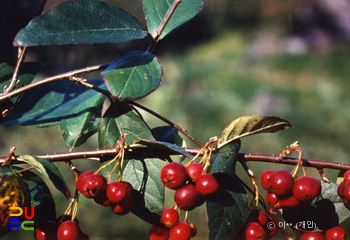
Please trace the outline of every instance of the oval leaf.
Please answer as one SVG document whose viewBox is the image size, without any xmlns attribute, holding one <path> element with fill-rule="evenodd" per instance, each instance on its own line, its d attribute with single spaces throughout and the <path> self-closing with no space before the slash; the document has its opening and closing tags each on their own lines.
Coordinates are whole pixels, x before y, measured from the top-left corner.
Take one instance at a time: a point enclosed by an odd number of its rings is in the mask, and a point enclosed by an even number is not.
<svg viewBox="0 0 350 240">
<path fill-rule="evenodd" d="M 154 39 L 157 35 L 157 32 L 166 19 L 169 12 L 173 5 L 177 1 L 173 0 L 144 0 L 143 3 L 144 11 L 149 32 Z M 168 34 L 175 29 L 188 21 L 198 14 L 204 6 L 206 1 L 204 0 L 182 0 L 171 17 L 165 28 L 159 38 L 159 40 L 163 38 Z"/>
<path fill-rule="evenodd" d="M 137 51 L 129 52 L 113 61 L 106 70 L 102 71 L 101 75 L 105 81 L 108 88 L 113 95 L 122 100 L 127 99 L 137 99 L 143 97 L 158 88 L 163 79 L 163 72 L 158 58 L 149 52 Z"/>
<path fill-rule="evenodd" d="M 142 30 L 142 26 L 134 16 L 124 10 L 117 7 L 98 0 L 81 0 L 77 1 L 71 1 L 63 3 L 33 20 L 15 36 L 14 46 L 32 46 L 58 44 L 70 44 L 85 43 L 89 44 L 98 43 L 121 42 L 143 38 L 147 35 L 146 31 Z"/>
<path fill-rule="evenodd" d="M 278 117 L 272 116 L 249 115 L 247 116 L 243 116 L 236 119 L 232 121 L 229 125 L 224 128 L 218 141 L 218 148 L 219 148 L 228 143 L 236 139 L 255 134 L 262 133 L 266 132 L 271 133 L 278 131 L 287 129 L 293 125 L 286 120 Z"/>
<path fill-rule="evenodd" d="M 66 198 L 70 200 L 71 196 L 69 190 L 60 172 L 56 166 L 48 160 L 36 157 L 29 155 L 18 156 L 17 160 L 25 162 L 34 167 L 38 172 L 42 174 L 43 177 L 51 181 L 52 183 L 56 188 L 58 190 L 63 193 Z"/>
</svg>

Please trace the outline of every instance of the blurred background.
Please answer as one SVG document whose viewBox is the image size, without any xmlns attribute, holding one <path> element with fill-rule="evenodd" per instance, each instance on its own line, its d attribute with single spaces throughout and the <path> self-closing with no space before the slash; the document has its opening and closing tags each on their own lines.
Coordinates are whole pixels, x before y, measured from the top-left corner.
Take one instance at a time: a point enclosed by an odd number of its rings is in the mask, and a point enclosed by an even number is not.
<svg viewBox="0 0 350 240">
<path fill-rule="evenodd" d="M 191 21 L 160 41 L 155 53 L 160 58 L 164 71 L 164 81 L 158 90 L 139 102 L 143 104 L 181 126 L 204 143 L 212 136 L 219 136 L 223 128 L 231 121 L 239 116 L 251 114 L 274 115 L 287 119 L 293 124 L 293 128 L 273 134 L 264 134 L 243 138 L 241 152 L 262 153 L 280 153 L 284 147 L 298 140 L 306 158 L 349 163 L 350 140 L 347 133 L 350 129 L 350 90 L 350 2 L 345 0 L 329 1 L 325 0 L 285 1 L 270 0 L 254 1 L 240 1 L 218 0 L 208 2 L 201 13 Z M 40 61 L 49 64 L 37 79 L 95 64 L 108 63 L 124 51 L 147 48 L 147 43 L 137 41 L 123 44 L 107 44 L 36 47 L 29 49 L 27 61 Z M 93 239 L 146 239 L 150 225 L 130 214 L 123 217 L 113 215 L 110 210 L 99 206 L 90 200 L 81 197 L 78 215 L 81 228 Z M 43 129 L 17 126 L 1 126 L 0 131 L 0 145 L 1 155 L 7 155 L 9 148 L 15 145 L 17 154 L 33 154 L 59 152 L 69 150 L 61 138 L 62 133 L 57 126 Z M 198 227 L 198 235 L 193 239 L 208 239 L 204 206 L 190 212 L 189 219 Z M 108 2 L 130 11 L 145 25 L 141 0 L 113 0 Z M 265 169 L 292 169 L 292 167 L 275 164 L 259 163 L 248 163 L 257 177 Z M 68 201 L 53 188 L 56 202 L 57 215 L 62 214 L 68 205 Z M 98 162 L 78 160 L 74 162 L 80 170 L 98 169 Z M 65 164 L 57 163 L 68 183 L 74 181 L 73 174 Z M 32 235 L 26 235 L 19 230 L 4 237 L 11 239 L 32 239 Z M 142 113 L 151 127 L 166 125 L 148 114 Z M 97 149 L 97 136 L 78 149 Z M 338 171 L 325 169 L 327 176 L 335 183 Z M 63 1 L 48 0 L 44 12 Z M 173 205 L 172 192 L 168 192 L 166 207 Z M 238 167 L 238 175 L 248 183 L 245 173 Z M 307 169 L 307 174 L 317 176 L 317 170 Z M 350 230 L 350 220 L 341 225 Z M 193 146 L 191 142 L 187 141 L 187 146 Z"/>
</svg>

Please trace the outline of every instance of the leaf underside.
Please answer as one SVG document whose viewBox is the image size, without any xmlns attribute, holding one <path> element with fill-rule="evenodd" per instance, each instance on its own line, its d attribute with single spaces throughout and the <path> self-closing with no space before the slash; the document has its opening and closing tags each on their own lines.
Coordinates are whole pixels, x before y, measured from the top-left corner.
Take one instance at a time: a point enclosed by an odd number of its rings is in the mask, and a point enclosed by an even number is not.
<svg viewBox="0 0 350 240">
<path fill-rule="evenodd" d="M 248 116 L 243 116 L 238 118 L 234 120 L 228 125 L 224 128 L 218 141 L 218 149 L 224 145 L 236 139 L 255 134 L 262 133 L 272 133 L 278 131 L 287 129 L 292 127 L 292 124 L 286 120 L 275 116 L 246 115 Z"/>
</svg>

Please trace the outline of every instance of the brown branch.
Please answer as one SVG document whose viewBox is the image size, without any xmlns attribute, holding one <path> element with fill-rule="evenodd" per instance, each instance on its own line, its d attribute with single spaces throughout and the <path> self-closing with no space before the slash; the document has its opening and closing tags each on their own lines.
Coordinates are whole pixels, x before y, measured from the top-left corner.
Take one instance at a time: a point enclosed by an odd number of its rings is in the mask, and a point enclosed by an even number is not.
<svg viewBox="0 0 350 240">
<path fill-rule="evenodd" d="M 109 157 L 113 158 L 119 152 L 119 148 L 113 147 L 115 148 L 108 148 L 93 150 L 71 152 L 53 153 L 49 154 L 33 155 L 35 157 L 46 159 L 52 162 L 66 162 L 71 160 Z M 133 147 L 127 146 L 125 149 L 125 159 L 134 159 L 139 160 L 147 158 L 153 158 L 168 159 L 169 155 L 180 155 L 180 153 L 169 150 L 157 148 L 157 149 L 147 147 Z M 240 153 L 238 155 L 239 160 L 243 161 L 275 163 L 290 165 L 296 165 L 299 158 L 283 157 L 279 154 L 262 154 Z M 311 167 L 319 170 L 324 168 L 340 170 L 350 170 L 350 164 L 329 161 L 316 159 L 302 159 L 304 167 Z M 184 148 L 189 154 L 194 155 L 200 152 L 201 148 Z M 12 164 L 20 164 L 24 162 L 16 161 L 16 156 L 14 156 L 11 161 Z M 0 165 L 5 162 L 8 157 L 6 156 L 0 158 Z"/>
<path fill-rule="evenodd" d="M 43 85 L 51 83 L 65 79 L 69 80 L 71 76 L 75 76 L 80 74 L 84 74 L 96 71 L 105 70 L 108 66 L 108 64 L 100 64 L 102 65 L 97 65 L 75 70 L 57 75 L 50 77 L 44 79 L 27 85 L 10 92 L 5 94 L 1 94 L 0 97 L 0 103 L 6 100 L 22 94 L 28 91 Z"/>
</svg>

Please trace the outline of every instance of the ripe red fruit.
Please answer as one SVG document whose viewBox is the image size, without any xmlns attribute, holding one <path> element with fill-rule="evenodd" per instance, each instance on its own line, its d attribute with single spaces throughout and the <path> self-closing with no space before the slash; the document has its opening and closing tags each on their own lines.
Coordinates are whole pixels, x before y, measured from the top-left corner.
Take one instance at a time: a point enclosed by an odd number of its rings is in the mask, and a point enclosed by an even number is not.
<svg viewBox="0 0 350 240">
<path fill-rule="evenodd" d="M 167 187 L 171 189 L 176 190 L 182 187 L 187 183 L 188 177 L 185 168 L 182 164 L 176 162 L 172 162 L 167 164 L 162 168 L 160 175 L 161 180 L 163 184 Z"/>
<path fill-rule="evenodd" d="M 198 162 L 192 162 L 191 164 L 186 167 L 186 172 L 189 177 L 194 181 L 196 181 L 197 178 L 202 175 L 203 171 L 203 165 Z"/>
<path fill-rule="evenodd" d="M 268 182 L 269 179 L 271 175 L 272 174 L 277 170 L 266 170 L 262 172 L 260 176 L 260 183 L 263 189 L 268 190 L 269 187 Z"/>
<path fill-rule="evenodd" d="M 198 206 L 198 202 L 200 201 L 200 196 L 197 191 L 195 186 L 192 184 L 188 184 L 177 190 L 176 191 L 174 195 L 174 200 L 178 207 L 182 209 L 182 210 L 189 211 L 193 209 Z"/>
<path fill-rule="evenodd" d="M 277 196 L 273 193 L 271 193 L 267 192 L 265 196 L 265 198 L 269 205 L 272 207 L 278 203 L 278 201 Z"/>
<path fill-rule="evenodd" d="M 93 198 L 96 203 L 103 206 L 111 206 L 112 204 L 112 203 L 108 198 L 106 194 L 106 192 L 102 192 L 102 193 L 98 195 Z"/>
<path fill-rule="evenodd" d="M 112 182 L 108 184 L 106 190 L 106 194 L 109 200 L 114 203 L 117 203 L 124 199 L 127 194 L 128 196 L 128 191 L 122 182 Z"/>
<path fill-rule="evenodd" d="M 132 195 L 133 193 L 133 188 L 131 184 L 129 182 L 125 181 L 120 181 L 120 183 L 122 183 L 125 187 L 127 191 L 127 195 L 128 194 Z"/>
<path fill-rule="evenodd" d="M 58 226 L 56 222 L 54 221 L 48 221 L 41 224 L 37 227 L 35 229 L 34 236 L 36 240 L 47 240 L 56 239 L 57 232 Z"/>
<path fill-rule="evenodd" d="M 78 225 L 75 221 L 69 221 L 71 220 L 63 222 L 59 225 L 57 232 L 57 239 L 60 240 L 78 240 L 80 235 L 80 229 Z"/>
<path fill-rule="evenodd" d="M 168 208 L 164 210 L 161 216 L 161 221 L 166 227 L 170 228 L 175 225 L 179 222 L 179 213 L 173 208 Z"/>
<path fill-rule="evenodd" d="M 307 176 L 302 176 L 297 179 L 294 184 L 292 192 L 296 199 L 301 202 L 310 202 L 315 198 L 321 194 L 321 185 L 319 180 L 315 178 Z"/>
<path fill-rule="evenodd" d="M 204 196 L 214 193 L 218 190 L 219 186 L 219 185 L 214 176 L 210 174 L 202 174 L 196 179 L 195 186 L 198 193 Z"/>
<path fill-rule="evenodd" d="M 180 222 L 171 228 L 170 231 L 169 235 L 171 240 L 190 240 L 190 239 L 192 235 L 192 231 L 193 231 L 189 223 L 182 221 L 184 222 Z"/>
<path fill-rule="evenodd" d="M 132 196 L 133 195 L 127 194 L 122 200 L 117 203 L 112 203 L 111 208 L 114 213 L 118 215 L 125 215 L 130 212 L 133 208 L 134 204 L 134 200 Z"/>
<path fill-rule="evenodd" d="M 149 233 L 149 239 L 152 240 L 168 240 L 169 236 L 169 228 L 167 228 L 164 226 L 158 225 L 160 226 L 152 226 Z"/>
<path fill-rule="evenodd" d="M 291 195 L 285 198 L 279 199 L 278 200 L 277 205 L 276 203 L 273 207 L 273 208 L 278 209 L 286 207 L 295 207 L 299 205 L 300 203 L 296 198 L 294 195 Z"/>
<path fill-rule="evenodd" d="M 345 181 L 341 182 L 338 186 L 337 191 L 338 196 L 342 199 L 344 198 L 344 192 L 343 194 L 344 189 Z"/>
<path fill-rule="evenodd" d="M 294 183 L 294 179 L 290 173 L 288 171 L 284 170 L 278 170 L 271 174 L 271 175 L 268 180 L 268 190 L 270 193 L 274 193 L 278 196 L 277 197 L 289 194 L 292 190 Z"/>
<path fill-rule="evenodd" d="M 266 237 L 266 233 L 264 229 L 259 223 L 255 222 L 252 222 L 248 223 L 245 229 L 245 240 L 264 240 Z"/>
<path fill-rule="evenodd" d="M 78 191 L 82 193 L 86 198 L 92 198 L 100 194 L 100 193 L 105 191 L 107 184 L 106 180 L 103 176 L 99 174 L 95 174 L 90 171 L 88 171 L 81 174 L 76 183 L 76 187 Z"/>
<path fill-rule="evenodd" d="M 341 227 L 340 226 L 336 226 L 332 228 L 331 228 L 326 231 L 325 236 L 327 240 L 342 240 L 346 239 L 346 234 L 345 230 Z"/>
<path fill-rule="evenodd" d="M 326 239 L 323 233 L 317 232 L 306 232 L 301 235 L 300 240 L 326 240 Z"/>
<path fill-rule="evenodd" d="M 346 181 L 343 187 L 343 192 L 342 190 L 343 194 L 343 198 L 347 198 L 345 199 L 350 200 L 350 181 L 347 182 Z"/>
<path fill-rule="evenodd" d="M 269 219 L 268 214 L 267 216 L 266 212 L 261 209 L 256 209 L 254 212 L 254 217 L 256 218 L 254 218 L 260 225 L 264 226 L 268 223 Z"/>
<path fill-rule="evenodd" d="M 350 170 L 348 170 L 344 173 L 343 178 L 344 176 L 344 181 L 346 182 L 350 181 Z"/>
</svg>

